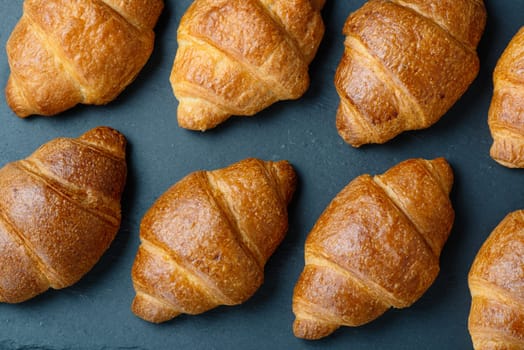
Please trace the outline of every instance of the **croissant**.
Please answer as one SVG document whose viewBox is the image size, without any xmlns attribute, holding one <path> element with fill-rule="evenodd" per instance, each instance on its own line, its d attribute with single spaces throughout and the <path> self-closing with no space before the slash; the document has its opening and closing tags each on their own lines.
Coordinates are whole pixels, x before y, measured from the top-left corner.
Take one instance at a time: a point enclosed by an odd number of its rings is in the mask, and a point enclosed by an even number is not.
<svg viewBox="0 0 524 350">
<path fill-rule="evenodd" d="M 251 116 L 279 100 L 297 99 L 304 94 L 309 85 L 308 65 L 313 60 L 324 33 L 324 28 L 320 12 L 325 0 L 195 0 L 181 19 L 177 34 L 179 47 L 174 62 L 170 79 L 174 93 L 179 102 L 177 113 L 179 127 L 203 131 L 214 127 L 223 122 L 232 115 Z"/>
<path fill-rule="evenodd" d="M 439 271 L 439 256 L 450 232 L 454 218 L 454 212 L 448 196 L 453 182 L 453 172 L 444 158 L 438 158 L 431 161 L 420 159 L 407 160 L 393 167 L 383 174 L 378 176 L 362 175 L 350 182 L 332 201 L 315 224 L 305 243 L 305 266 L 293 291 L 293 311 L 296 317 L 293 326 L 294 336 L 307 339 L 318 339 L 329 335 L 341 326 L 358 326 L 374 320 L 391 307 L 400 308 L 408 307 L 418 300 L 434 281 Z"/>
<path fill-rule="evenodd" d="M 120 226 L 120 200 L 126 177 L 125 138 L 115 130 L 105 127 L 100 127 L 89 131 L 77 139 L 59 138 L 46 143 L 26 159 L 10 163 L 0 169 L 0 302 L 15 303 L 27 300 L 51 288 L 58 289 L 72 285 L 91 269 L 110 245 Z"/>
<path fill-rule="evenodd" d="M 262 285 L 264 265 L 284 237 L 288 227 L 287 206 L 296 187 L 296 176 L 292 167 L 287 161 L 267 162 L 255 159 L 247 159 L 225 168 L 213 171 L 200 171 L 190 174 L 173 186 L 157 200 L 144 216 L 140 228 L 141 243 L 132 270 L 132 278 L 136 294 L 131 310 L 144 320 L 157 323 L 169 320 L 180 314 L 199 314 L 220 305 L 237 305 L 248 299 Z"/>
<path fill-rule="evenodd" d="M 472 297 L 472 303 L 469 316 L 468 327 L 476 350 L 487 349 L 524 349 L 524 209 L 509 214 L 504 219 L 494 230 L 479 251 L 469 272 L 468 281 Z"/>
<path fill-rule="evenodd" d="M 515 168 L 524 168 L 524 28 L 523 26 L 511 41 L 499 60 L 495 69 L 493 78 L 494 82 L 494 93 L 490 107 L 488 120 L 491 133 L 494 139 L 490 152 L 492 158 L 504 166 Z"/>
<path fill-rule="evenodd" d="M 341 100 L 337 113 L 336 124 L 340 136 L 348 143 L 355 147 L 370 143 L 385 143 L 404 131 L 426 128 L 437 122 L 463 94 L 478 74 L 479 64 L 476 48 L 485 27 L 486 11 L 482 0 L 370 0 L 358 10 L 350 15 L 344 25 L 343 32 L 346 36 L 344 53 L 336 72 L 335 85 Z"/>
<path fill-rule="evenodd" d="M 150 57 L 153 48 L 154 34 L 152 30 L 163 7 L 163 0 L 107 0 L 99 1 L 81 0 L 77 1 L 61 0 L 25 0 L 23 16 L 15 27 L 7 43 L 7 54 L 11 72 L 6 89 L 6 98 L 9 106 L 18 116 L 23 117 L 35 114 L 48 116 L 57 114 L 74 106 L 79 103 L 100 105 L 112 101 L 131 83 Z"/>
</svg>

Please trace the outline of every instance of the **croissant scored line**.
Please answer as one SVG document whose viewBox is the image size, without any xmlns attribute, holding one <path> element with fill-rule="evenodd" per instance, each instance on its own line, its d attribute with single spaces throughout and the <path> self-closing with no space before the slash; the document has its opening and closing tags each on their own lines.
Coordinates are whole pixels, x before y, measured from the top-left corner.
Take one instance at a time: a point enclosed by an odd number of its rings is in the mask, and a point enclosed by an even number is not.
<svg viewBox="0 0 524 350">
<path fill-rule="evenodd" d="M 54 271 L 50 265 L 45 264 L 36 251 L 31 243 L 11 222 L 5 212 L 5 210 L 0 204 L 0 219 L 10 230 L 6 231 L 9 237 L 22 246 L 38 271 L 40 276 L 53 288 L 60 286 L 67 284 L 59 278 L 59 274 L 55 271 Z M 5 297 L 1 298 L 5 301 Z"/>
<path fill-rule="evenodd" d="M 294 37 L 289 34 L 281 20 L 280 17 L 267 6 L 264 1 L 268 0 L 255 0 L 256 3 L 261 9 L 272 21 L 286 39 L 291 45 L 296 53 L 301 59 L 304 64 L 309 64 L 303 52 L 302 51 L 298 42 Z"/>
<path fill-rule="evenodd" d="M 396 208 L 404 215 L 408 222 L 412 224 L 414 230 L 425 243 L 429 249 L 434 253 L 434 257 L 438 259 L 440 255 L 438 246 L 435 246 L 429 241 L 427 236 L 422 233 L 423 229 L 413 220 L 412 216 L 401 201 L 402 195 L 395 192 L 393 188 L 382 182 L 379 175 L 373 177 L 373 181 L 385 192 L 387 196 L 393 203 Z M 420 163 L 426 171 L 426 173 L 438 186 L 443 196 L 447 198 L 448 194 L 442 181 L 439 176 L 436 176 L 436 173 L 429 161 L 425 160 Z"/>
<path fill-rule="evenodd" d="M 188 99 L 192 98 L 196 100 L 202 100 L 213 107 L 217 107 L 222 111 L 224 116 L 235 115 L 240 115 L 245 113 L 242 108 L 237 108 L 232 104 L 224 101 L 221 94 L 210 94 L 209 91 L 198 84 L 184 80 L 177 83 L 176 91 L 180 99 Z M 179 43 L 179 47 L 204 47 L 208 51 L 215 51 L 233 63 L 241 63 L 243 70 L 256 80 L 263 85 L 265 92 L 270 93 L 272 101 L 276 101 L 277 97 L 270 87 L 265 79 L 261 80 L 256 71 L 249 63 L 240 62 L 236 57 L 231 55 L 226 51 L 204 38 L 198 38 L 190 34 L 184 35 L 180 34 L 178 39 Z M 184 89 L 184 85 L 190 87 L 190 89 Z M 176 73 L 173 71 L 172 76 Z M 215 124 L 218 124 L 224 120 L 221 121 Z"/>
<path fill-rule="evenodd" d="M 69 142 L 88 148 L 98 153 L 102 156 L 106 158 L 109 158 L 116 161 L 124 161 L 125 159 L 124 157 L 118 156 L 99 146 L 93 143 L 88 142 L 84 140 L 76 139 L 68 139 Z"/>
<path fill-rule="evenodd" d="M 119 208 L 115 206 L 112 199 L 100 192 L 87 191 L 78 186 L 76 186 L 72 183 L 65 183 L 62 178 L 54 175 L 48 171 L 46 165 L 35 159 L 25 160 L 20 161 L 18 164 L 19 169 L 27 172 L 36 178 L 40 178 L 42 182 L 54 189 L 62 197 L 68 199 L 87 211 L 99 218 L 105 220 L 106 222 L 115 226 L 119 226 L 121 214 Z M 106 210 L 110 212 L 109 214 L 105 213 Z"/>
<path fill-rule="evenodd" d="M 68 75 L 69 79 L 76 87 L 81 96 L 83 102 L 86 98 L 86 92 L 89 88 L 88 83 L 85 79 L 76 72 L 77 71 L 72 63 L 68 58 L 64 51 L 60 49 L 57 41 L 51 33 L 46 33 L 42 27 L 32 18 L 31 11 L 27 10 L 24 5 L 24 13 L 22 19 L 25 16 L 29 26 L 33 31 L 40 43 L 50 54 L 53 58 L 59 57 L 63 59 L 59 62 L 55 60 L 55 64 L 59 63 L 63 70 Z M 16 70 L 11 70 L 11 74 L 16 73 Z M 17 90 L 24 90 L 22 87 Z M 44 39 L 48 36 L 49 40 Z M 35 110 L 39 110 L 38 106 Z M 24 97 L 28 100 L 26 96 Z"/>
<path fill-rule="evenodd" d="M 388 308 L 395 305 L 404 305 L 405 303 L 393 295 L 386 289 L 381 286 L 371 279 L 367 278 L 353 269 L 348 269 L 341 266 L 324 255 L 319 255 L 310 252 L 306 264 L 310 264 L 313 261 L 312 265 L 324 267 L 328 267 L 339 274 L 350 280 L 357 285 L 362 286 L 366 288 L 366 293 L 378 301 L 383 305 Z M 348 323 L 345 319 L 343 323 L 347 324 Z M 322 262 L 319 264 L 319 260 Z"/>
<path fill-rule="evenodd" d="M 272 96 L 283 94 L 286 94 L 286 90 L 282 88 L 281 83 L 273 79 L 268 80 L 269 75 L 265 74 L 260 68 L 255 66 L 250 63 L 241 55 L 236 55 L 221 47 L 205 36 L 198 36 L 187 33 L 186 35 L 181 35 L 179 40 L 183 41 L 184 36 L 189 37 L 191 41 L 199 46 L 204 46 L 206 51 L 210 49 L 217 52 L 234 64 L 240 64 L 244 71 L 253 77 L 257 82 L 262 83 L 266 90 L 270 92 Z M 273 52 L 268 58 L 269 61 L 276 52 Z M 239 114 L 243 112 L 235 110 Z M 191 47 L 190 43 L 187 47 Z M 276 90 L 276 94 L 272 91 Z M 224 107 L 224 104 L 219 105 Z M 185 83 L 189 83 L 186 80 Z"/>
<path fill-rule="evenodd" d="M 339 325 L 345 322 L 329 310 L 318 305 L 313 305 L 303 298 L 297 297 L 294 301 L 294 305 L 296 306 L 300 305 L 298 309 L 301 310 L 296 313 L 296 316 L 300 321 L 305 320 L 315 322 L 320 321 L 324 324 L 339 328 L 338 324 Z"/>
<path fill-rule="evenodd" d="M 384 62 L 371 51 L 357 36 L 347 33 L 347 37 L 345 41 L 345 50 L 354 51 L 373 63 L 367 67 L 387 86 L 389 90 L 393 92 L 395 97 L 395 107 L 399 114 L 406 109 L 413 109 L 421 118 L 428 119 L 422 108 L 414 96 L 401 81 L 399 77 L 390 70 Z M 379 136 L 376 129 L 369 126 L 369 122 L 363 117 L 363 113 L 359 111 L 358 106 L 350 98 L 345 97 L 357 112 L 354 116 L 361 120 L 361 124 L 365 125 L 367 130 L 372 130 L 373 134 Z M 347 96 L 343 91 L 342 96 Z"/>
<path fill-rule="evenodd" d="M 211 199 L 212 199 L 220 210 L 223 219 L 228 223 L 237 242 L 247 256 L 250 256 L 256 263 L 262 274 L 263 272 L 263 256 L 259 250 L 246 234 L 243 233 L 239 226 L 237 216 L 224 198 L 223 192 L 220 190 L 220 186 L 211 172 L 206 172 L 203 174 L 212 191 L 209 195 Z"/>
<path fill-rule="evenodd" d="M 421 163 L 427 171 L 427 174 L 438 184 L 442 194 L 445 197 L 449 196 L 449 194 L 444 183 L 442 178 L 436 175 L 437 173 L 436 169 L 434 167 L 431 162 L 430 162 L 426 160 Z"/>
<path fill-rule="evenodd" d="M 418 235 L 425 244 L 428 249 L 433 253 L 434 257 L 438 259 L 438 247 L 433 247 L 428 240 L 426 236 L 422 234 L 422 230 L 414 221 L 409 213 L 399 199 L 400 197 L 393 189 L 382 182 L 379 177 L 375 176 L 373 179 L 374 183 L 383 191 L 391 202 L 393 207 L 400 213 L 413 228 L 414 232 Z"/>
<path fill-rule="evenodd" d="M 510 305 L 514 306 L 518 310 L 524 310 L 524 298 L 520 296 L 510 292 L 482 278 L 475 277 L 470 279 L 470 284 L 472 291 L 472 297 L 483 297 L 489 299 L 493 299 L 499 301 L 504 305 Z"/>
<path fill-rule="evenodd" d="M 522 89 L 522 83 L 521 79 L 518 75 L 508 72 L 504 72 L 500 67 L 495 69 L 499 74 L 503 75 L 503 78 L 498 78 L 494 85 L 494 89 L 503 91 L 510 90 L 516 90 L 518 91 Z M 502 71 L 502 73 L 499 72 Z"/>
<path fill-rule="evenodd" d="M 88 205 L 84 205 L 82 201 L 74 201 L 75 193 L 61 184 L 53 178 L 49 178 L 42 173 L 37 173 L 25 164 L 24 165 L 25 160 L 23 160 L 14 165 L 33 178 L 42 183 L 48 188 L 52 190 L 62 198 L 68 202 L 82 209 L 116 228 L 119 228 L 119 214 L 115 217 L 109 214 L 109 215 Z"/>
<path fill-rule="evenodd" d="M 240 114 L 242 110 L 237 109 L 232 106 L 227 106 L 227 103 L 221 100 L 221 96 L 213 94 L 209 94 L 207 90 L 196 84 L 188 81 L 178 82 L 176 88 L 180 101 L 188 102 L 191 100 L 202 102 L 211 107 L 219 109 L 222 115 L 236 114 Z"/>
<path fill-rule="evenodd" d="M 209 301 L 217 305 L 221 304 L 229 305 L 233 305 L 234 303 L 231 299 L 227 297 L 212 283 L 208 281 L 204 275 L 186 265 L 174 258 L 170 252 L 164 248 L 151 242 L 146 239 L 142 239 L 143 248 L 151 254 L 155 255 L 159 253 L 163 256 L 168 258 L 168 262 L 175 270 L 179 271 L 186 276 L 194 283 L 193 286 L 197 288 L 200 292 L 208 297 Z M 187 313 L 183 306 L 184 305 L 177 304 L 160 296 L 151 295 L 142 288 L 142 293 L 159 300 L 164 304 L 169 305 L 172 309 L 178 313 Z"/>
<path fill-rule="evenodd" d="M 409 4 L 404 1 L 400 0 L 388 0 L 391 2 L 408 10 L 412 11 L 417 15 L 425 19 L 429 23 L 436 25 L 445 33 L 451 38 L 467 50 L 473 52 L 471 53 L 476 54 L 475 48 L 469 45 L 458 38 L 443 25 L 435 18 L 428 17 L 426 14 L 418 10 L 417 6 L 409 6 Z"/>
<path fill-rule="evenodd" d="M 142 32 L 145 29 L 151 29 L 141 26 L 137 21 L 133 21 L 131 17 L 126 15 L 122 12 L 115 6 L 112 6 L 111 1 L 103 0 L 91 0 L 92 2 L 100 4 L 104 6 L 112 12 L 117 16 L 121 18 L 135 28 L 138 32 Z"/>
</svg>

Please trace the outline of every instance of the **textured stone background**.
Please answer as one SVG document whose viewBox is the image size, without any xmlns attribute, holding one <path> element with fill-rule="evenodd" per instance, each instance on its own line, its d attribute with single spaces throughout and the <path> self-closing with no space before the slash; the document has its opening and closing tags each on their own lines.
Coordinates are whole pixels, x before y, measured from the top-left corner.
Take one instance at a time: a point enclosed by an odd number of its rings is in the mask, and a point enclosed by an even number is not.
<svg viewBox="0 0 524 350">
<path fill-rule="evenodd" d="M 339 101 L 333 83 L 334 73 L 343 49 L 341 29 L 347 15 L 362 5 L 364 0 L 328 0 L 323 13 L 327 29 L 320 51 L 311 66 L 312 86 L 301 100 L 278 103 L 252 118 L 235 118 L 206 134 L 179 129 L 176 122 L 176 101 L 172 94 L 168 79 L 176 49 L 176 28 L 190 0 L 168 0 L 156 29 L 157 39 L 154 54 L 134 83 L 115 102 L 103 107 L 78 107 L 53 118 L 18 119 L 9 109 L 2 94 L 0 98 L 0 165 L 27 156 L 43 143 L 58 136 L 76 136 L 97 125 L 107 125 L 118 129 L 128 137 L 129 178 L 123 201 L 123 223 L 115 241 L 96 267 L 75 286 L 59 291 L 50 291 L 22 305 L 0 305 L 0 349 L 102 349 L 106 350 L 187 349 L 469 349 L 471 345 L 466 326 L 470 300 L 466 279 L 469 267 L 479 247 L 494 227 L 508 212 L 524 207 L 524 171 L 505 169 L 490 159 L 488 153 L 491 141 L 487 125 L 487 113 L 492 91 L 491 75 L 497 59 L 518 28 L 523 24 L 524 0 L 486 1 L 489 16 L 485 34 L 480 44 L 481 72 L 465 95 L 438 123 L 428 130 L 406 133 L 384 145 L 353 149 L 342 141 L 335 130 L 335 112 Z M 394 164 L 411 157 L 433 158 L 445 156 L 454 168 L 456 181 L 452 194 L 456 215 L 455 225 L 441 258 L 441 274 L 429 290 L 411 309 L 390 311 L 373 323 L 354 329 L 342 329 L 323 341 L 307 342 L 295 339 L 292 334 L 291 296 L 294 284 L 303 266 L 303 242 L 318 216 L 339 190 L 355 177 L 363 173 L 381 173 Z M 154 200 L 172 184 L 193 170 L 221 168 L 246 157 L 257 157 L 269 160 L 288 159 L 299 173 L 299 187 L 290 209 L 290 229 L 286 238 L 267 265 L 265 283 L 251 300 L 238 307 L 222 307 L 196 317 L 181 317 L 162 325 L 149 324 L 135 317 L 128 308 L 134 295 L 130 277 L 130 270 L 138 244 L 138 228 L 141 217 Z M 22 0 L 0 0 L 0 42 L 4 45 L 22 10 Z M 4 52 L 0 57 L 0 81 L 4 85 L 10 72 Z"/>
</svg>

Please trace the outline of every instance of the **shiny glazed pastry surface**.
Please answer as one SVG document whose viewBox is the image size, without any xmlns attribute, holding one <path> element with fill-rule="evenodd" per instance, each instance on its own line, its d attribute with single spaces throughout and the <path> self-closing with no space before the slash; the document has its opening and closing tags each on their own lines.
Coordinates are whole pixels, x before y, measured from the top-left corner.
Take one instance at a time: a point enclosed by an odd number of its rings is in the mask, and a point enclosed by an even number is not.
<svg viewBox="0 0 524 350">
<path fill-rule="evenodd" d="M 468 281 L 472 297 L 472 303 L 468 323 L 468 328 L 471 335 L 475 350 L 501 349 L 506 350 L 516 350 L 524 348 L 524 209 L 508 214 L 494 230 L 480 249 L 469 272 Z"/>
<path fill-rule="evenodd" d="M 195 0 L 182 18 L 177 35 L 179 45 L 174 62 L 170 79 L 174 93 L 179 102 L 177 113 L 178 122 L 181 127 L 201 131 L 212 128 L 223 122 L 232 115 L 251 116 L 279 100 L 296 99 L 303 95 L 309 86 L 308 66 L 314 57 L 324 33 L 324 27 L 320 13 L 324 1 L 296 0 Z"/>
<path fill-rule="evenodd" d="M 296 175 L 288 161 L 267 162 L 256 159 L 246 159 L 222 169 L 211 171 L 200 171 L 192 173 L 174 185 L 157 200 L 144 216 L 140 228 L 141 243 L 132 270 L 132 277 L 136 295 L 131 310 L 138 316 L 150 322 L 163 322 L 182 314 L 198 314 L 220 305 L 234 305 L 242 303 L 255 293 L 263 281 L 265 264 L 284 237 L 288 227 L 287 206 L 296 187 Z"/>
<path fill-rule="evenodd" d="M 404 131 L 426 128 L 437 122 L 463 94 L 478 74 L 479 64 L 476 48 L 485 27 L 486 11 L 482 0 L 370 0 L 347 18 L 342 32 L 346 36 L 344 53 L 335 75 L 335 84 L 341 100 L 337 114 L 336 123 L 340 136 L 348 143 L 355 147 L 370 143 L 385 143 Z"/>
<path fill-rule="evenodd" d="M 105 127 L 98 127 L 75 139 L 58 138 L 43 145 L 26 159 L 6 164 L 0 171 L 0 302 L 16 303 L 24 301 L 51 288 L 58 289 L 72 285 L 92 268 L 109 246 L 118 231 L 121 219 L 120 200 L 126 179 L 125 138 L 115 130 Z"/>
<path fill-rule="evenodd" d="M 120 92 L 133 81 L 150 56 L 153 49 L 154 37 L 153 28 L 163 7 L 163 0 L 81 0 L 77 1 L 61 0 L 24 0 L 23 15 L 13 30 L 6 46 L 11 73 L 6 88 L 6 98 L 10 107 L 18 116 L 23 117 L 35 114 L 48 116 L 57 114 L 79 104 L 105 104 L 115 99 Z"/>
<path fill-rule="evenodd" d="M 446 159 L 438 158 L 434 160 L 411 159 L 396 165 L 383 174 L 375 176 L 362 175 L 350 182 L 333 200 L 319 218 L 306 240 L 305 249 L 305 266 L 294 289 L 293 298 L 293 311 L 296 317 L 293 326 L 294 335 L 307 339 L 318 339 L 329 335 L 341 326 L 358 326 L 374 320 L 391 307 L 406 308 L 418 300 L 434 281 L 439 271 L 439 256 L 451 230 L 454 218 L 454 212 L 449 197 L 454 175 Z"/>
</svg>

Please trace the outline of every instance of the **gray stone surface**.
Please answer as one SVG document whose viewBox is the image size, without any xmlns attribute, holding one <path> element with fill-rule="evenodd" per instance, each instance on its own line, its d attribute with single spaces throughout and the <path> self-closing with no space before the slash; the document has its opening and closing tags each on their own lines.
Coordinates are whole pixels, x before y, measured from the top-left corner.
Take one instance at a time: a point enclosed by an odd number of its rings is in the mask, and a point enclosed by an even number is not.
<svg viewBox="0 0 524 350">
<path fill-rule="evenodd" d="M 494 227 L 508 212 L 524 207 L 524 172 L 505 169 L 490 159 L 488 153 L 491 141 L 487 124 L 487 113 L 492 91 L 492 71 L 501 52 L 523 22 L 524 0 L 504 1 L 486 1 L 489 16 L 485 34 L 480 44 L 481 72 L 464 97 L 435 125 L 428 130 L 405 133 L 387 144 L 354 149 L 344 143 L 335 130 L 335 113 L 339 100 L 333 84 L 334 73 L 343 50 L 341 29 L 347 15 L 363 4 L 362 0 L 328 0 L 323 13 L 327 28 L 319 53 L 311 66 L 312 85 L 304 97 L 297 101 L 280 102 L 252 118 L 234 118 L 214 130 L 204 133 L 182 130 L 176 124 L 176 102 L 168 80 L 176 48 L 176 28 L 190 0 L 169 0 L 158 24 L 155 50 L 150 60 L 132 85 L 114 102 L 102 107 L 80 106 L 53 118 L 36 117 L 23 120 L 16 117 L 7 106 L 4 96 L 0 97 L 0 165 L 27 156 L 43 143 L 58 136 L 77 136 L 94 126 L 107 125 L 122 131 L 128 139 L 129 177 L 123 200 L 123 223 L 115 241 L 96 267 L 76 285 L 60 291 L 50 291 L 21 305 L 0 305 L 0 349 L 79 349 L 130 350 L 169 349 L 469 349 L 471 342 L 466 327 L 470 301 L 466 278 L 471 263 L 479 247 Z M 303 245 L 307 234 L 326 205 L 353 178 L 363 173 L 380 173 L 400 161 L 415 157 L 435 158 L 445 156 L 456 171 L 452 199 L 456 212 L 456 223 L 441 258 L 441 273 L 429 291 L 409 309 L 390 311 L 371 324 L 354 329 L 344 328 L 323 341 L 307 342 L 293 338 L 292 329 L 291 297 L 295 282 L 303 266 Z M 285 239 L 267 265 L 265 283 L 251 299 L 241 306 L 219 308 L 195 317 L 183 316 L 165 324 L 153 325 L 136 318 L 129 309 L 134 293 L 129 273 L 139 243 L 138 229 L 141 218 L 153 201 L 171 185 L 193 170 L 220 168 L 246 157 L 257 157 L 268 160 L 288 159 L 299 173 L 299 187 L 290 209 L 290 229 Z M 22 0 L 0 0 L 0 42 L 4 45 L 22 10 Z M 0 83 L 5 84 L 10 69 L 4 52 L 0 57 Z"/>
</svg>

